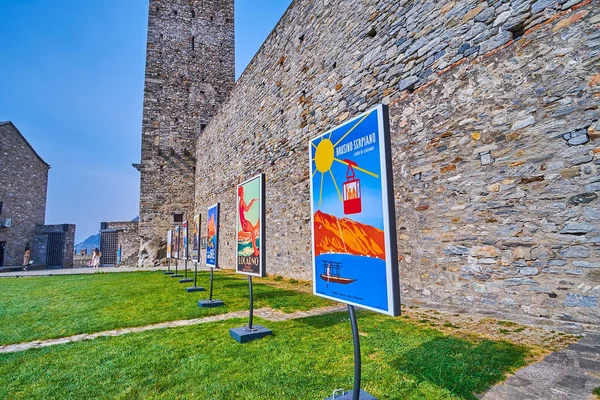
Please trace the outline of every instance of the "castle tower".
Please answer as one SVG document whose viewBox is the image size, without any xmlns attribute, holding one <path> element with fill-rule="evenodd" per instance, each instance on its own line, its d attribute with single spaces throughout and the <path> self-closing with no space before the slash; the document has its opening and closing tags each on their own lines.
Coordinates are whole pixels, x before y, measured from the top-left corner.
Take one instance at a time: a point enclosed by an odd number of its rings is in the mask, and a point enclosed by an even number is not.
<svg viewBox="0 0 600 400">
<path fill-rule="evenodd" d="M 141 239 L 140 264 L 153 265 L 160 257 L 159 250 L 166 234 L 173 224 L 192 218 L 194 205 L 195 145 L 196 139 L 235 84 L 234 47 L 234 0 L 150 0 L 143 112 L 141 163 L 133 165 L 141 172 L 140 187 L 139 232 Z"/>
</svg>

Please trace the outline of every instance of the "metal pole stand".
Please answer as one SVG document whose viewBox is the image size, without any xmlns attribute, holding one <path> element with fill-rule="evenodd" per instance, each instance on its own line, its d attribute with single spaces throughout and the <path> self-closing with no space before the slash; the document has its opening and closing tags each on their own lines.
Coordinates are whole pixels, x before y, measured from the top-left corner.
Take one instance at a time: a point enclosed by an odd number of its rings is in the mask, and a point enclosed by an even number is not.
<svg viewBox="0 0 600 400">
<path fill-rule="evenodd" d="M 245 343 L 254 340 L 262 338 L 266 336 L 273 335 L 271 330 L 260 325 L 253 325 L 253 295 L 252 276 L 248 275 L 249 291 L 250 296 L 249 313 L 249 325 L 236 328 L 230 328 L 230 336 L 240 343 Z"/>
<path fill-rule="evenodd" d="M 187 261 L 188 263 L 187 257 L 184 262 L 185 268 L 184 278 L 179 280 L 179 283 L 186 283 L 191 282 L 194 280 L 192 279 L 187 277 Z"/>
<path fill-rule="evenodd" d="M 202 291 L 206 290 L 202 287 L 197 286 L 197 262 L 194 262 L 194 286 L 192 287 L 188 287 L 186 288 L 186 292 L 194 292 Z"/>
<path fill-rule="evenodd" d="M 224 305 L 223 301 L 215 299 L 213 299 L 213 272 L 214 268 L 210 268 L 210 282 L 209 299 L 207 300 L 202 300 L 198 301 L 198 306 L 201 308 L 212 308 Z"/>
<path fill-rule="evenodd" d="M 174 274 L 170 269 L 170 263 L 171 265 L 170 260 L 171 260 L 169 257 L 168 262 L 168 270 L 165 272 L 163 273 L 166 275 L 170 275 Z"/>
<path fill-rule="evenodd" d="M 334 391 L 331 397 L 330 397 L 325 400 L 378 400 L 368 393 L 360 389 L 361 383 L 361 364 L 360 341 L 354 306 L 348 304 L 348 309 L 352 328 L 354 349 L 354 387 L 352 391 L 346 392 L 340 389 Z"/>
<path fill-rule="evenodd" d="M 178 260 L 176 257 L 175 268 L 175 273 L 171 275 L 171 278 L 179 278 L 183 276 L 180 274 L 178 274 Z"/>
</svg>

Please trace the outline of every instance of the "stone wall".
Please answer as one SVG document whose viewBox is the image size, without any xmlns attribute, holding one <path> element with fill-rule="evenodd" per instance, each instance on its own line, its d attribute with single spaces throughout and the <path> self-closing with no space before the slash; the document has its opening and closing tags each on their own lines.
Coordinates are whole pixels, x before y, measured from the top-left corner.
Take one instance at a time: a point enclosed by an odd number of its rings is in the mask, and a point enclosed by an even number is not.
<svg viewBox="0 0 600 400">
<path fill-rule="evenodd" d="M 229 93 L 234 84 L 234 11 L 233 0 L 150 0 L 142 131 L 142 148 L 141 163 L 135 165 L 141 173 L 140 208 L 141 264 L 151 265 L 158 262 L 159 252 L 165 232 L 171 228 L 174 213 L 183 213 L 183 220 L 192 218 L 194 191 L 193 184 L 196 158 L 194 152 L 195 137 L 205 126 Z"/>
<path fill-rule="evenodd" d="M 138 255 L 140 247 L 140 239 L 138 231 L 138 221 L 121 221 L 119 222 L 108 222 L 104 223 L 105 229 L 110 230 L 116 230 L 118 235 L 118 244 L 121 248 L 121 265 L 134 266 L 138 265 Z"/>
<path fill-rule="evenodd" d="M 307 140 L 380 102 L 390 104 L 401 286 L 406 299 L 572 321 L 600 323 L 598 308 L 599 281 L 597 177 L 598 82 L 599 35 L 598 1 L 561 1 L 555 0 L 478 2 L 472 1 L 432 2 L 335 0 L 321 1 L 295 0 L 242 76 L 231 95 L 196 142 L 196 209 L 205 215 L 208 205 L 221 202 L 221 265 L 227 269 L 234 266 L 236 184 L 259 172 L 266 173 L 267 272 L 306 279 L 311 277 L 310 221 Z"/>
<path fill-rule="evenodd" d="M 44 162 L 18 130 L 11 122 L 0 122 L 0 201 L 2 205 L 0 213 L 0 219 L 12 218 L 12 227 L 0 227 L 0 242 L 5 242 L 4 266 L 17 266 L 22 265 L 25 248 L 28 243 L 32 248 L 36 225 L 44 223 L 46 204 L 46 197 L 49 165 Z"/>
<path fill-rule="evenodd" d="M 59 234 L 64 235 L 64 239 L 61 258 L 62 260 L 62 268 L 72 268 L 74 264 L 74 250 L 75 230 L 76 226 L 72 224 L 58 224 L 54 225 L 38 225 L 36 228 L 31 255 L 35 265 L 42 265 L 47 266 L 48 246 L 48 236 L 51 234 Z"/>
</svg>

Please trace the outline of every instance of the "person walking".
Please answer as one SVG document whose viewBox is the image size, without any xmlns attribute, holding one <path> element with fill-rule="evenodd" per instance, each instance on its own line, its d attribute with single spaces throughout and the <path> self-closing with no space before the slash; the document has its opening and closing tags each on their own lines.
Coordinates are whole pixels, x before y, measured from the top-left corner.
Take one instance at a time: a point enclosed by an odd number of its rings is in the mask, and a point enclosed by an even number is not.
<svg viewBox="0 0 600 400">
<path fill-rule="evenodd" d="M 28 268 L 31 262 L 31 255 L 30 250 L 28 245 L 27 244 L 23 257 L 23 269 L 24 271 L 28 271 Z"/>
<path fill-rule="evenodd" d="M 91 262 L 92 266 L 94 269 L 98 269 L 100 262 L 101 253 L 97 247 L 92 251 L 92 258 Z"/>
</svg>

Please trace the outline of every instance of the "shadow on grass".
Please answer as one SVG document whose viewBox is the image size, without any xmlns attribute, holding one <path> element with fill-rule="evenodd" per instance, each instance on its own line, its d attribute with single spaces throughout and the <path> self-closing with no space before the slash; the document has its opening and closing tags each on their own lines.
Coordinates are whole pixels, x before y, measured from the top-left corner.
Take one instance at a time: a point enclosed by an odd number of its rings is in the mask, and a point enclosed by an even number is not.
<svg viewBox="0 0 600 400">
<path fill-rule="evenodd" d="M 402 357 L 395 360 L 394 365 L 399 371 L 413 376 L 420 381 L 425 381 L 448 390 L 454 394 L 465 399 L 476 400 L 474 393 L 482 393 L 496 383 L 502 380 L 506 373 L 511 372 L 520 367 L 526 365 L 525 358 L 528 354 L 528 349 L 506 342 L 495 342 L 487 340 L 476 343 L 452 337 L 440 337 L 427 342 L 403 355 Z"/>
</svg>

